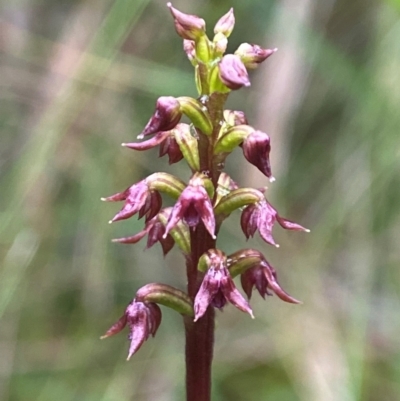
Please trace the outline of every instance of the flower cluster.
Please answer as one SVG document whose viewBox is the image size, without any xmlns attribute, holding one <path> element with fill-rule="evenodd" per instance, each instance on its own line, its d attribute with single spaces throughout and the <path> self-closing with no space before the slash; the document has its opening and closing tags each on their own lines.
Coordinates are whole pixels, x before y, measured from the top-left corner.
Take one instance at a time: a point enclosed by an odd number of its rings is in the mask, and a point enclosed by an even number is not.
<svg viewBox="0 0 400 401">
<path fill-rule="evenodd" d="M 270 161 L 271 143 L 269 135 L 249 125 L 244 111 L 224 110 L 224 104 L 231 91 L 250 86 L 249 69 L 255 69 L 278 49 L 264 49 L 257 45 L 243 42 L 233 54 L 225 54 L 227 43 L 235 22 L 233 8 L 215 24 L 213 40 L 207 38 L 205 21 L 199 17 L 181 12 L 168 3 L 178 35 L 183 39 L 183 48 L 194 69 L 199 98 L 162 96 L 157 100 L 154 113 L 138 137 L 142 142 L 123 143 L 124 147 L 138 151 L 142 151 L 159 147 L 159 156 L 168 155 L 170 165 L 185 160 L 192 174 L 187 184 L 171 174 L 156 172 L 121 192 L 102 199 L 111 202 L 122 201 L 123 205 L 110 222 L 115 222 L 137 216 L 144 219 L 144 229 L 133 235 L 113 240 L 120 243 L 135 244 L 147 236 L 147 249 L 160 242 L 165 257 L 176 244 L 185 257 L 188 269 L 188 293 L 164 284 L 152 283 L 141 288 L 118 322 L 109 329 L 104 337 L 109 337 L 129 325 L 131 343 L 128 360 L 150 336 L 155 336 L 161 321 L 160 304 L 173 309 L 198 323 L 211 308 L 221 309 L 228 303 L 253 316 L 250 305 L 235 285 L 234 278 L 239 276 L 243 291 L 250 300 L 254 287 L 263 298 L 274 293 L 285 302 L 294 303 L 300 302 L 286 293 L 278 283 L 276 272 L 260 251 L 250 248 L 227 255 L 215 245 L 219 229 L 232 212 L 241 211 L 241 228 L 247 240 L 257 232 L 266 243 L 277 246 L 272 233 L 275 222 L 286 230 L 307 231 L 304 227 L 282 217 L 266 198 L 263 189 L 240 187 L 221 167 L 235 148 L 240 147 L 246 160 L 260 170 L 270 182 L 274 181 Z M 175 201 L 174 207 L 163 207 L 162 193 Z M 180 122 L 183 115 L 190 119 L 190 124 Z"/>
</svg>

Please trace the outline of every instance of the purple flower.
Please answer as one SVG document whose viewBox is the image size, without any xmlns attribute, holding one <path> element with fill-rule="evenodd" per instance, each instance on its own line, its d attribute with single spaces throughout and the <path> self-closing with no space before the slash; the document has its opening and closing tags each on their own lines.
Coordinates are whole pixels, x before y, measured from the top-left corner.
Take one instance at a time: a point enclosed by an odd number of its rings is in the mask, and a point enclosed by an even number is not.
<svg viewBox="0 0 400 401">
<path fill-rule="evenodd" d="M 160 145 L 159 152 L 159 156 L 161 157 L 167 154 L 169 158 L 169 164 L 177 163 L 184 157 L 175 138 L 173 130 L 159 132 L 153 137 L 147 140 L 142 142 L 132 143 L 123 143 L 122 146 L 132 149 L 141 151 L 150 149 Z M 177 124 L 178 128 L 181 124 Z"/>
<path fill-rule="evenodd" d="M 215 34 L 222 33 L 224 36 L 229 37 L 234 27 L 235 23 L 234 11 L 232 7 L 228 12 L 219 19 L 214 28 L 214 32 Z"/>
<path fill-rule="evenodd" d="M 249 87 L 250 83 L 246 68 L 239 56 L 229 54 L 224 56 L 219 64 L 219 76 L 222 82 L 229 88 L 233 90 L 237 90 L 244 86 Z"/>
<path fill-rule="evenodd" d="M 273 49 L 264 49 L 257 45 L 245 43 L 242 43 L 236 51 L 235 55 L 239 56 L 242 61 L 247 68 L 253 69 L 259 67 L 257 66 L 278 50 L 277 48 Z"/>
<path fill-rule="evenodd" d="M 242 287 L 249 299 L 251 298 L 252 290 L 255 287 L 264 300 L 266 295 L 273 295 L 267 290 L 269 289 L 273 290 L 276 295 L 285 302 L 294 303 L 296 304 L 300 302 L 285 292 L 280 286 L 277 280 L 276 270 L 266 261 L 264 257 L 260 254 L 261 258 L 260 263 L 256 266 L 250 268 L 241 274 L 241 281 Z"/>
<path fill-rule="evenodd" d="M 145 217 L 146 222 L 153 218 L 160 210 L 162 205 L 162 199 L 159 192 L 150 189 L 145 179 L 133 185 L 124 191 L 111 196 L 101 199 L 105 201 L 125 201 L 123 208 L 118 212 L 110 222 L 113 222 L 129 218 L 139 212 L 139 218 Z"/>
<path fill-rule="evenodd" d="M 137 352 L 144 342 L 148 339 L 151 334 L 154 337 L 161 322 L 162 317 L 160 309 L 156 303 L 144 302 L 134 299 L 127 307 L 124 314 L 101 338 L 106 338 L 118 333 L 128 324 L 130 332 L 129 336 L 130 346 L 127 360 L 129 360 L 133 354 Z"/>
<path fill-rule="evenodd" d="M 215 238 L 215 220 L 212 203 L 203 184 L 203 178 L 196 176 L 191 179 L 188 186 L 184 189 L 172 210 L 171 214 L 168 221 L 165 235 L 178 224 L 179 220 L 184 220 L 189 227 L 196 227 L 201 220 L 212 237 Z"/>
<path fill-rule="evenodd" d="M 163 255 L 166 256 L 173 247 L 175 243 L 171 235 L 167 234 L 164 238 L 165 228 L 164 224 L 159 221 L 159 217 L 158 215 L 153 218 L 147 222 L 144 229 L 138 233 L 132 236 L 113 239 L 113 242 L 128 244 L 134 244 L 138 242 L 147 235 L 148 236 L 146 248 L 151 248 L 155 243 L 159 242 L 163 250 Z M 162 209 L 166 212 L 169 211 L 166 209 Z"/>
<path fill-rule="evenodd" d="M 154 134 L 160 131 L 166 131 L 170 130 L 176 126 L 179 122 L 182 116 L 182 113 L 180 109 L 180 104 L 176 98 L 169 96 L 164 96 L 157 99 L 156 109 L 153 115 L 150 119 L 141 133 L 137 138 L 141 139 L 145 136 L 149 135 Z"/>
<path fill-rule="evenodd" d="M 270 161 L 269 156 L 271 148 L 270 144 L 270 140 L 269 136 L 265 133 L 260 131 L 253 131 L 243 142 L 242 146 L 243 150 L 243 154 L 248 161 L 255 166 L 265 175 L 271 180 L 269 181 L 274 181 L 274 178 L 272 177 Z"/>
<path fill-rule="evenodd" d="M 174 19 L 175 28 L 178 35 L 184 39 L 193 40 L 199 39 L 200 37 L 205 35 L 205 20 L 195 15 L 186 14 L 172 7 L 171 3 L 167 3 L 167 5 L 170 9 L 172 15 Z"/>
<path fill-rule="evenodd" d="M 263 240 L 272 245 L 279 247 L 275 242 L 272 235 L 272 230 L 276 221 L 285 229 L 297 231 L 304 231 L 308 232 L 309 230 L 296 223 L 281 217 L 268 201 L 265 199 L 257 203 L 251 204 L 244 209 L 241 216 L 241 227 L 247 239 L 254 236 L 255 232 L 258 230 Z"/>
<path fill-rule="evenodd" d="M 194 303 L 195 321 L 202 317 L 210 305 L 220 309 L 228 302 L 232 304 L 241 311 L 249 313 L 253 317 L 252 311 L 248 303 L 243 297 L 237 289 L 229 273 L 229 271 L 226 265 L 226 257 L 224 253 L 213 248 L 206 253 L 208 260 L 208 269 L 206 272 L 202 283 L 195 298 Z"/>
</svg>

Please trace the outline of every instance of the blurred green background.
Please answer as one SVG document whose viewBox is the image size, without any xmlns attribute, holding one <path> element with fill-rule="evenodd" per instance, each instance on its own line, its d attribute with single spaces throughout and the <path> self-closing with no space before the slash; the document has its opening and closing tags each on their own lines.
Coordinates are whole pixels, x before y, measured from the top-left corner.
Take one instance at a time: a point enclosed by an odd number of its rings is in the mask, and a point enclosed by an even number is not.
<svg viewBox="0 0 400 401">
<path fill-rule="evenodd" d="M 169 167 L 165 158 L 159 160 L 155 149 L 144 154 L 120 148 L 120 142 L 134 141 L 153 111 L 156 98 L 161 95 L 196 95 L 190 66 L 164 1 L 154 0 L 11 0 L 1 3 L 0 76 L 1 171 L 0 224 L 1 239 L 0 304 L 0 399 L 18 401 L 146 401 L 170 401 L 184 399 L 183 329 L 180 317 L 164 308 L 161 329 L 127 364 L 125 360 L 128 344 L 125 333 L 102 342 L 97 339 L 118 318 L 139 287 L 154 280 L 185 287 L 183 259 L 175 249 L 164 261 L 159 245 L 143 253 L 144 244 L 133 246 L 111 244 L 110 238 L 137 233 L 143 225 L 134 219 L 108 226 L 107 222 L 121 205 L 100 203 L 99 198 L 122 190 L 156 170 L 168 171 L 188 179 L 184 162 Z M 304 302 L 300 307 L 284 303 L 274 296 L 263 302 L 255 293 L 252 300 L 256 321 L 228 306 L 217 318 L 213 395 L 215 401 L 392 401 L 400 399 L 400 177 L 400 1 L 290 0 L 175 1 L 173 6 L 206 19 L 210 34 L 217 19 L 233 5 L 237 22 L 228 49 L 232 53 L 241 42 L 257 43 L 264 47 L 279 47 L 279 51 L 251 75 L 252 87 L 232 94 L 228 107 L 245 111 L 252 125 L 271 134 L 273 171 L 278 180 L 269 186 L 268 197 L 283 215 L 312 229 L 310 235 L 274 230 L 281 247 L 274 250 L 255 237 L 247 245 L 261 249 L 278 271 L 281 284 L 290 294 Z M 240 185 L 265 186 L 267 181 L 236 151 L 226 167 Z M 218 245 L 227 253 L 246 246 L 237 214 L 226 223 Z"/>
</svg>

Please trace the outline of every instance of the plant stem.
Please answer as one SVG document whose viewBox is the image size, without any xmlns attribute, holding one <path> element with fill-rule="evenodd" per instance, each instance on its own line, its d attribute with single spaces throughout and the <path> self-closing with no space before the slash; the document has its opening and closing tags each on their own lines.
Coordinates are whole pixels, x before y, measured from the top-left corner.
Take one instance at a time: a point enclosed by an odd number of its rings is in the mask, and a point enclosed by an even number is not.
<svg viewBox="0 0 400 401">
<path fill-rule="evenodd" d="M 214 335 L 214 327 L 215 311 L 211 305 L 205 314 L 195 323 L 191 317 L 185 318 L 186 354 L 186 387 L 187 401 L 211 401 L 211 371 L 213 355 Z M 220 123 L 223 118 L 223 107 L 227 94 L 215 94 L 210 96 L 205 103 L 213 123 L 213 132 L 209 138 L 199 131 L 199 147 L 200 167 L 211 179 L 216 190 L 220 170 L 214 160 L 213 152 L 216 140 L 221 126 Z M 197 270 L 198 261 L 202 254 L 216 246 L 216 240 L 211 237 L 203 224 L 199 223 L 195 229 L 190 229 L 191 254 L 187 261 L 188 294 L 193 301 L 205 275 Z"/>
<path fill-rule="evenodd" d="M 209 307 L 205 315 L 196 322 L 194 322 L 192 317 L 185 318 L 186 352 L 186 385 L 187 401 L 211 401 L 211 368 L 213 355 L 214 333 L 214 319 L 215 313 L 213 307 Z M 199 224 L 195 230 L 191 229 L 191 243 L 192 249 L 190 258 L 187 262 L 188 290 L 189 296 L 194 300 L 196 294 L 201 284 L 204 274 L 197 270 L 198 261 L 201 255 L 209 249 L 215 247 L 215 242 L 208 233 L 203 224 Z"/>
</svg>

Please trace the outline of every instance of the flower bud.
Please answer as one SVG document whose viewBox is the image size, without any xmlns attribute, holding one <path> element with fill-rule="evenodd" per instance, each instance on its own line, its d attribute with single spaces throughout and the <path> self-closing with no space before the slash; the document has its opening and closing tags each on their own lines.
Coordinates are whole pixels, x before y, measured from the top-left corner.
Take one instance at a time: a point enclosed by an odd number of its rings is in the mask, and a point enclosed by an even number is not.
<svg viewBox="0 0 400 401">
<path fill-rule="evenodd" d="M 243 111 L 225 110 L 224 111 L 224 118 L 226 122 L 229 126 L 245 125 L 249 124 L 248 123 L 247 119 Z"/>
<path fill-rule="evenodd" d="M 234 27 L 235 23 L 234 11 L 232 7 L 228 12 L 219 19 L 214 28 L 214 33 L 216 34 L 221 33 L 227 37 L 229 37 Z"/>
<path fill-rule="evenodd" d="M 200 257 L 200 270 L 206 270 L 205 276 L 196 296 L 194 302 L 195 321 L 202 317 L 210 305 L 217 308 L 222 308 L 228 301 L 240 310 L 248 313 L 254 318 L 252 311 L 248 303 L 243 297 L 237 289 L 229 273 L 226 263 L 226 255 L 218 249 L 211 249 Z"/>
<path fill-rule="evenodd" d="M 184 39 L 183 42 L 183 49 L 192 65 L 195 66 L 197 63 L 196 59 L 195 46 L 195 42 L 192 40 Z"/>
<path fill-rule="evenodd" d="M 197 16 L 183 13 L 173 7 L 171 3 L 167 3 L 167 8 L 168 6 L 174 19 L 175 28 L 178 35 L 184 39 L 193 40 L 198 40 L 200 37 L 205 36 L 205 21 Z"/>
<path fill-rule="evenodd" d="M 213 39 L 214 46 L 215 56 L 218 57 L 222 56 L 225 52 L 228 44 L 228 40 L 226 36 L 222 33 L 219 33 L 215 35 Z"/>
<path fill-rule="evenodd" d="M 270 140 L 269 136 L 265 133 L 260 131 L 254 131 L 244 139 L 242 149 L 243 147 L 243 153 L 245 157 L 249 162 L 255 166 L 266 176 L 272 181 L 275 179 L 272 176 L 269 156 L 271 148 L 270 144 Z"/>
<path fill-rule="evenodd" d="M 156 105 L 156 109 L 153 115 L 149 121 L 146 125 L 144 129 L 138 137 L 138 139 L 142 139 L 144 136 L 154 134 L 160 131 L 166 131 L 170 130 L 176 126 L 179 122 L 182 116 L 182 113 L 180 109 L 180 105 L 177 99 L 173 97 L 169 96 L 163 96 L 158 99 Z"/>
<path fill-rule="evenodd" d="M 226 86 L 232 90 L 236 90 L 241 88 L 243 86 L 250 87 L 250 83 L 246 68 L 239 56 L 230 54 L 224 56 L 219 64 L 219 76 L 221 80 Z"/>
<path fill-rule="evenodd" d="M 260 63 L 273 54 L 278 50 L 277 48 L 273 49 L 264 49 L 257 45 L 245 43 L 242 43 L 239 47 L 234 54 L 240 57 L 241 60 L 246 67 L 246 68 L 253 69 L 257 68 Z"/>
<path fill-rule="evenodd" d="M 239 188 L 235 181 L 233 181 L 231 177 L 227 174 L 224 172 L 222 172 L 219 177 L 218 182 L 217 190 L 217 194 L 215 202 L 215 205 L 218 205 L 221 199 L 232 191 Z"/>
</svg>

